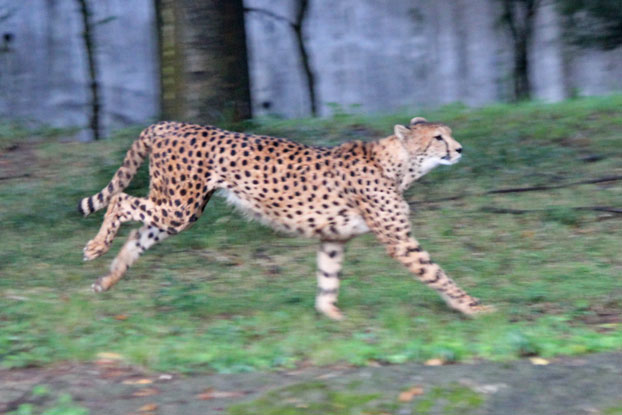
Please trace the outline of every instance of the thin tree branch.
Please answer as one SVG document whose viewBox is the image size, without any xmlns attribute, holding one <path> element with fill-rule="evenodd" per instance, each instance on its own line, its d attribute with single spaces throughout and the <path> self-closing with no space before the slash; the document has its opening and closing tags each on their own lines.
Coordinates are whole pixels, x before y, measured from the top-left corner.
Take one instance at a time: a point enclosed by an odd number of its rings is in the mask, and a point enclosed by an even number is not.
<svg viewBox="0 0 622 415">
<path fill-rule="evenodd" d="M 299 0 L 299 7 L 295 23 L 293 26 L 303 67 L 307 82 L 307 88 L 309 95 L 312 116 L 317 116 L 317 107 L 315 89 L 315 78 L 310 66 L 309 58 L 304 41 L 302 30 L 304 21 L 308 8 L 308 0 Z"/>
<path fill-rule="evenodd" d="M 487 194 L 491 194 L 512 193 L 534 191 L 550 190 L 555 189 L 562 188 L 579 185 L 588 184 L 595 184 L 613 181 L 617 181 L 622 180 L 622 176 L 617 175 L 615 176 L 607 176 L 599 178 L 589 179 L 566 183 L 567 184 L 551 185 L 547 185 L 528 187 L 512 188 L 500 189 L 492 190 L 485 193 Z"/>
<path fill-rule="evenodd" d="M 541 0 L 502 0 L 502 11 L 500 19 L 506 26 L 512 38 L 513 44 L 514 61 L 513 76 L 513 83 L 515 99 L 520 100 L 528 99 L 531 92 L 531 83 L 529 73 L 529 51 L 533 34 L 534 19 Z"/>
<path fill-rule="evenodd" d="M 502 0 L 503 8 L 503 13 L 501 17 L 502 19 L 507 25 L 512 37 L 515 42 L 518 38 L 518 31 L 515 22 L 515 16 L 513 6 L 513 0 Z"/>
<path fill-rule="evenodd" d="M 263 14 L 276 20 L 281 21 L 289 25 L 294 32 L 298 49 L 306 80 L 312 116 L 317 116 L 317 100 L 315 90 L 315 77 L 310 65 L 308 52 L 307 52 L 302 30 L 305 17 L 308 10 L 308 0 L 299 0 L 296 16 L 296 20 L 293 22 L 288 19 L 269 10 L 259 8 L 249 7 L 244 8 L 244 12 L 253 12 Z"/>
<path fill-rule="evenodd" d="M 539 0 L 530 0 L 526 2 L 526 15 L 524 25 L 524 36 L 528 44 L 532 38 L 533 32 L 533 27 L 535 16 L 537 12 L 539 5 Z"/>
<path fill-rule="evenodd" d="M 32 176 L 28 173 L 24 173 L 26 174 L 22 174 L 13 176 L 4 176 L 0 177 L 0 181 L 16 179 L 21 178 L 28 177 Z"/>
<path fill-rule="evenodd" d="M 93 24 L 91 20 L 92 14 L 86 0 L 77 0 L 79 5 L 83 22 L 83 39 L 87 57 L 89 73 L 89 83 L 92 97 L 92 105 L 90 125 L 95 140 L 100 139 L 100 130 L 99 113 L 100 109 L 98 75 L 98 69 L 95 58 L 95 45 L 93 35 Z"/>
<path fill-rule="evenodd" d="M 525 187 L 495 189 L 484 192 L 474 193 L 466 193 L 435 199 L 419 201 L 413 201 L 409 203 L 412 205 L 417 205 L 439 203 L 441 202 L 458 200 L 469 197 L 476 197 L 494 194 L 520 193 L 524 192 L 541 191 L 552 190 L 586 184 L 595 184 L 622 180 L 622 175 L 615 175 L 583 180 L 556 185 L 545 185 Z"/>
<path fill-rule="evenodd" d="M 506 214 L 520 215 L 524 214 L 533 213 L 539 213 L 548 212 L 552 210 L 551 208 L 547 209 L 520 209 L 500 208 L 488 206 L 484 206 L 480 210 L 487 213 Z M 622 209 L 606 206 L 582 206 L 578 207 L 573 207 L 567 208 L 572 210 L 604 212 L 622 215 Z"/>
<path fill-rule="evenodd" d="M 295 23 L 291 21 L 285 17 L 279 15 L 271 11 L 259 8 L 249 7 L 245 7 L 243 12 L 252 12 L 266 15 L 277 20 L 284 22 L 293 27 L 295 26 Z"/>
</svg>

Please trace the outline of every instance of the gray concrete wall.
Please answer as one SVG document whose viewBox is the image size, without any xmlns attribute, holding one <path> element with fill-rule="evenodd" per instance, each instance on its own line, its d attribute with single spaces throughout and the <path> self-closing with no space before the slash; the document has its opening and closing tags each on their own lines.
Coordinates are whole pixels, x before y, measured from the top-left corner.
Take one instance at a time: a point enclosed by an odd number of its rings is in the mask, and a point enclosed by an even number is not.
<svg viewBox="0 0 622 415">
<path fill-rule="evenodd" d="M 0 51 L 0 117 L 56 126 L 87 126 L 90 92 L 87 78 L 88 70 L 82 36 L 83 26 L 76 0 L 0 0 L 0 16 L 9 13 L 10 17 L 0 22 L 0 36 L 10 32 L 15 38 Z M 106 129 L 144 122 L 157 116 L 159 105 L 159 72 L 157 62 L 157 37 L 155 31 L 153 2 L 149 0 L 106 0 L 93 2 L 93 22 L 109 21 L 96 25 L 94 35 L 98 47 L 96 57 L 100 70 L 100 83 L 103 106 L 102 121 Z"/>
<path fill-rule="evenodd" d="M 312 67 L 316 76 L 320 115 L 330 114 L 334 103 L 347 110 L 370 112 L 385 112 L 408 108 L 413 110 L 456 102 L 477 106 L 508 99 L 511 95 L 512 48 L 510 38 L 499 22 L 499 5 L 497 0 L 310 0 L 310 10 L 304 29 Z M 564 22 L 557 13 L 552 0 L 545 0 L 536 17 L 533 47 L 530 55 L 533 98 L 547 101 L 558 101 L 574 94 L 593 95 L 622 90 L 622 48 L 613 51 L 585 50 L 566 46 L 561 39 Z M 289 117 L 309 114 L 308 95 L 293 33 L 286 22 L 263 13 L 247 13 L 247 36 L 249 40 L 252 92 L 255 114 L 274 114 Z M 295 0 L 245 0 L 248 7 L 263 9 L 293 21 Z"/>
<path fill-rule="evenodd" d="M 510 95 L 512 51 L 509 36 L 499 25 L 498 0 L 310 0 L 308 16 L 304 26 L 305 40 L 315 75 L 319 114 L 329 115 L 336 105 L 348 111 L 385 112 L 407 109 L 414 113 L 418 109 L 458 102 L 476 106 L 507 99 Z M 84 126 L 88 124 L 89 96 L 87 67 L 81 35 L 82 25 L 76 0 L 0 0 L 0 116 L 58 126 Z M 96 21 L 111 19 L 95 28 L 103 105 L 103 122 L 108 130 L 129 124 L 146 123 L 159 116 L 159 75 L 153 0 L 92 0 Z M 294 21 L 296 0 L 245 0 L 246 7 L 269 12 L 248 11 L 246 16 L 253 108 L 255 115 L 274 114 L 286 117 L 306 116 L 310 114 L 309 95 L 293 31 L 289 22 Z M 564 22 L 557 14 L 551 0 L 546 0 L 538 13 L 531 57 L 531 75 L 535 98 L 553 102 L 575 94 L 592 95 L 622 91 L 622 48 L 607 52 L 581 49 L 564 45 L 561 39 Z M 7 45 L 1 43 L 3 33 L 13 33 L 14 39 Z M 1 19 L 9 11 L 10 17 Z"/>
</svg>

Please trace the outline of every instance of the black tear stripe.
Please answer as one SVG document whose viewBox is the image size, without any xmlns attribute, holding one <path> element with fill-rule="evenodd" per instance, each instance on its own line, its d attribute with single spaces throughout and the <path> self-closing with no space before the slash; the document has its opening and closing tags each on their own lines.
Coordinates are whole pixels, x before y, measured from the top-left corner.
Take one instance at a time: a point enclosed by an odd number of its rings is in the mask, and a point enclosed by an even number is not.
<svg viewBox="0 0 622 415">
<path fill-rule="evenodd" d="M 446 140 L 442 138 L 443 143 L 445 144 L 446 150 L 447 155 L 446 156 L 449 161 L 450 157 L 450 154 L 449 145 Z"/>
<path fill-rule="evenodd" d="M 423 151 L 422 154 L 426 154 L 427 151 L 432 144 L 433 142 L 433 140 L 430 140 L 428 144 Z"/>
</svg>

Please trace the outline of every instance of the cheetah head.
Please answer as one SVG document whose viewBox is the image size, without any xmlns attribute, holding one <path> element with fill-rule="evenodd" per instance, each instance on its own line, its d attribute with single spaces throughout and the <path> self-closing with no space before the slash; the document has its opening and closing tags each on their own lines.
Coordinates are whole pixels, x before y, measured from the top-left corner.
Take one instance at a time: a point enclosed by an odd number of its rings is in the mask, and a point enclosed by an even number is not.
<svg viewBox="0 0 622 415">
<path fill-rule="evenodd" d="M 451 136 L 452 130 L 444 124 L 428 122 L 425 118 L 419 117 L 414 117 L 408 126 L 399 125 L 395 125 L 394 130 L 396 136 L 400 141 L 408 153 L 409 163 L 409 175 L 415 179 L 425 174 L 438 165 L 449 165 L 457 163 L 460 159 L 462 154 L 462 146 Z"/>
</svg>

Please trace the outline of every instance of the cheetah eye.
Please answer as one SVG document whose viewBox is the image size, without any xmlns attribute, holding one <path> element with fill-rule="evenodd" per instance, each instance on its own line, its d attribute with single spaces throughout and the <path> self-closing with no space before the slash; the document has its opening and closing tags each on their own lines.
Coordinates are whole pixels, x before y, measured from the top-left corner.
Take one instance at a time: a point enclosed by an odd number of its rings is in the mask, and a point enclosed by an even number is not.
<svg viewBox="0 0 622 415">
<path fill-rule="evenodd" d="M 443 137 L 440 135 L 438 135 L 434 137 L 436 140 L 441 141 L 443 140 Z"/>
</svg>

